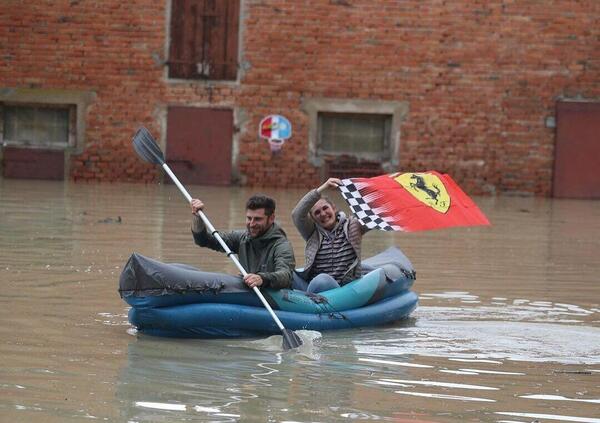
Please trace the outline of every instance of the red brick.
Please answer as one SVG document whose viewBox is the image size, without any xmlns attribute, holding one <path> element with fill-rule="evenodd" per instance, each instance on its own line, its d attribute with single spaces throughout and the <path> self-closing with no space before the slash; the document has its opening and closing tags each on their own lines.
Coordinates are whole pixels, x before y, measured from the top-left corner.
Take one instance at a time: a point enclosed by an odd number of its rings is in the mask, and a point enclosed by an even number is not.
<svg viewBox="0 0 600 423">
<path fill-rule="evenodd" d="M 243 109 L 245 122 L 238 134 L 241 178 L 247 185 L 315 186 L 320 170 L 307 163 L 308 120 L 301 106 L 303 99 L 322 97 L 409 102 L 409 114 L 403 122 L 399 161 L 401 170 L 419 170 L 442 167 L 473 193 L 515 191 L 548 196 L 551 190 L 554 132 L 544 127 L 545 117 L 552 115 L 557 97 L 599 99 L 597 44 L 599 35 L 597 0 L 555 3 L 550 8 L 543 2 L 489 2 L 413 0 L 351 0 L 347 2 L 279 0 L 275 2 L 244 2 L 241 58 L 250 65 L 238 84 L 211 82 L 212 94 L 203 82 L 171 83 L 164 80 L 164 69 L 154 59 L 165 60 L 167 1 L 141 0 L 126 2 L 114 0 L 76 2 L 53 0 L 46 2 L 13 2 L 0 16 L 1 87 L 92 90 L 98 95 L 86 117 L 87 145 L 83 154 L 71 158 L 71 178 L 79 180 L 113 180 L 118 176 L 145 182 L 157 181 L 159 170 L 139 163 L 130 146 L 131 136 L 141 123 L 157 134 L 164 125 L 161 111 L 172 105 L 210 105 Z M 256 136 L 258 121 L 268 113 L 281 113 L 291 118 L 295 135 L 276 160 Z"/>
</svg>

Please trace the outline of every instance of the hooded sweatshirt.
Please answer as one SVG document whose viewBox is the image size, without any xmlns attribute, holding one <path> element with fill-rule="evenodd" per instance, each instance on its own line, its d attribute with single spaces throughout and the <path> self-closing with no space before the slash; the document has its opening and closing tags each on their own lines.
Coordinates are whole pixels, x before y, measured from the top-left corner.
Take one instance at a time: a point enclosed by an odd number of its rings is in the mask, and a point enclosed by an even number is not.
<svg viewBox="0 0 600 423">
<path fill-rule="evenodd" d="M 259 275 L 263 281 L 262 287 L 267 287 L 275 289 L 290 288 L 295 264 L 293 249 L 286 236 L 285 232 L 274 222 L 271 227 L 261 236 L 252 239 L 246 230 L 239 230 L 228 232 L 218 232 L 232 252 L 237 254 L 241 265 L 247 272 Z M 193 221 L 192 232 L 196 244 L 203 247 L 207 247 L 220 252 L 225 252 L 220 244 L 213 235 L 208 233 L 201 219 L 196 216 Z"/>
</svg>

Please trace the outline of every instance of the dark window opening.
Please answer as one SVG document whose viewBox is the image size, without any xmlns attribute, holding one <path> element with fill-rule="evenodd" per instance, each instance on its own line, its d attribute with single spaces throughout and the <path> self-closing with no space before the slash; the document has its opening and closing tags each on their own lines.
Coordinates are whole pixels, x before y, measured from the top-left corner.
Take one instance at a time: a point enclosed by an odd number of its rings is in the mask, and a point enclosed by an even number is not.
<svg viewBox="0 0 600 423">
<path fill-rule="evenodd" d="M 72 134 L 74 126 L 75 107 L 66 105 L 9 105 L 5 104 L 1 106 L 2 141 L 3 145 L 11 145 L 27 147 L 54 148 L 63 149 L 73 144 L 74 138 Z"/>
<path fill-rule="evenodd" d="M 342 178 L 353 177 L 370 177 L 384 173 L 380 163 L 390 159 L 390 136 L 392 115 L 380 114 L 366 114 L 319 112 L 318 117 L 317 155 L 323 159 L 325 173 L 329 176 Z"/>
<path fill-rule="evenodd" d="M 169 62 L 169 78 L 224 80 L 236 80 L 238 64 L 239 0 L 172 0 Z"/>
<path fill-rule="evenodd" d="M 330 113 L 318 113 L 318 152 L 322 155 L 348 155 L 371 159 L 384 159 L 388 154 L 392 115 L 368 114 Z"/>
</svg>

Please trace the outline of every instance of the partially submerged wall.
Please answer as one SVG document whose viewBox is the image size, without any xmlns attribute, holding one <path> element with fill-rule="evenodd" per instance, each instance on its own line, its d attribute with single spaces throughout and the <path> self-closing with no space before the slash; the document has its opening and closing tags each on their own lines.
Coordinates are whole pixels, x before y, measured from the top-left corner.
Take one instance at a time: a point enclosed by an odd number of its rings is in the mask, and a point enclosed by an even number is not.
<svg viewBox="0 0 600 423">
<path fill-rule="evenodd" d="M 391 160 L 400 171 L 436 170 L 450 173 L 464 189 L 473 194 L 502 192 L 547 195 L 551 192 L 554 137 L 553 119 L 558 98 L 600 99 L 598 50 L 600 5 L 596 0 L 572 2 L 509 2 L 494 0 L 482 4 L 470 2 L 340 0 L 299 2 L 291 0 L 241 2 L 238 77 L 236 81 L 170 80 L 167 73 L 170 3 L 142 0 L 132 2 L 67 0 L 42 3 L 3 2 L 0 17 L 0 87 L 4 93 L 11 89 L 63 90 L 94 93 L 94 100 L 85 108 L 85 142 L 68 154 L 69 177 L 79 180 L 151 181 L 158 179 L 158 170 L 140 162 L 131 149 L 130 138 L 140 124 L 148 126 L 165 145 L 167 107 L 176 105 L 232 109 L 235 115 L 232 159 L 235 179 L 246 185 L 313 186 L 325 176 L 320 163 L 311 160 L 310 143 L 314 125 L 305 106 L 312 101 L 395 103 L 407 106 L 395 136 L 396 150 Z M 271 113 L 283 114 L 294 124 L 294 134 L 278 156 L 272 156 L 265 142 L 257 137 L 259 120 Z"/>
</svg>

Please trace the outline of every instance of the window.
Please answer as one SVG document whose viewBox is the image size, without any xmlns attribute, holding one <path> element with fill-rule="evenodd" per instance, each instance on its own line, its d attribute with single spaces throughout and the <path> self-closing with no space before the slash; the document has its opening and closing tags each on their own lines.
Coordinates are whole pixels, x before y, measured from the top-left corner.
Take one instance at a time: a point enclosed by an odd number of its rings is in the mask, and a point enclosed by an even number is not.
<svg viewBox="0 0 600 423">
<path fill-rule="evenodd" d="M 73 138 L 71 134 L 75 112 L 75 106 L 17 105 L 1 105 L 2 113 L 2 144 L 11 145 L 63 149 L 73 144 Z"/>
<path fill-rule="evenodd" d="M 382 159 L 387 156 L 392 115 L 336 113 L 318 113 L 318 153 L 323 154 L 329 154 L 338 155 L 342 154 L 359 155 L 363 158 Z"/>
<path fill-rule="evenodd" d="M 237 69 L 239 18 L 239 0 L 172 0 L 170 33 L 169 70 L 169 78 L 225 80 L 235 80 L 237 76 Z"/>
<path fill-rule="evenodd" d="M 302 106 L 308 117 L 309 124 L 307 153 L 309 162 L 320 170 L 320 178 L 324 179 L 329 176 L 346 177 L 373 176 L 385 172 L 394 172 L 398 170 L 402 123 L 408 114 L 408 102 L 355 99 L 311 98 L 304 101 Z"/>
</svg>

